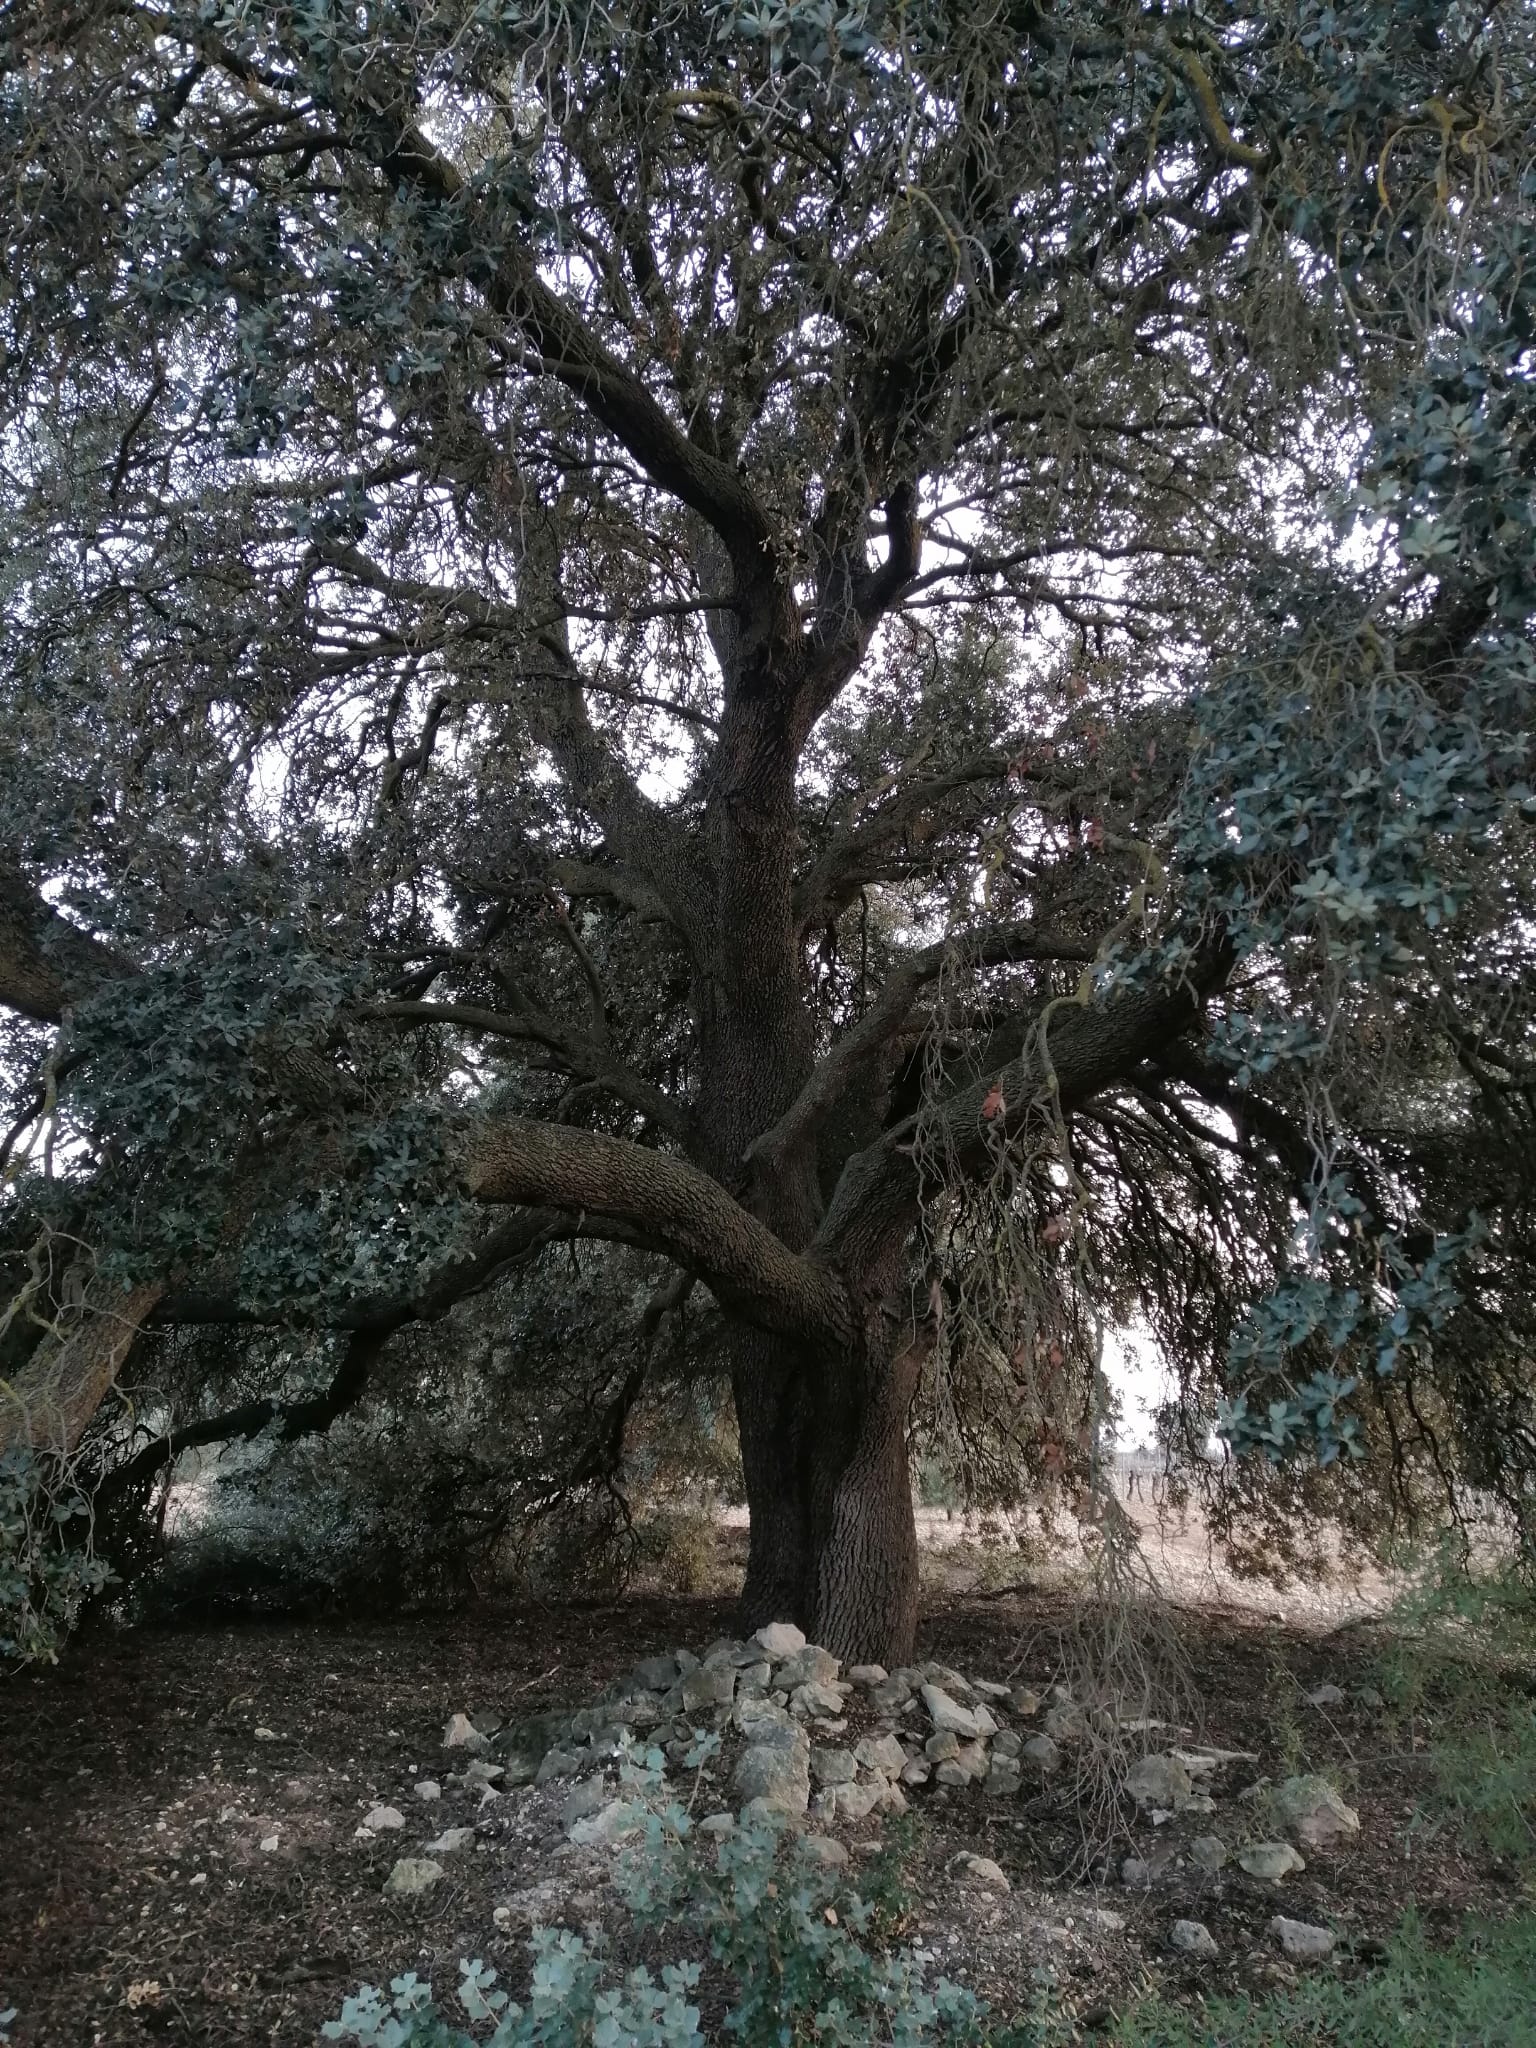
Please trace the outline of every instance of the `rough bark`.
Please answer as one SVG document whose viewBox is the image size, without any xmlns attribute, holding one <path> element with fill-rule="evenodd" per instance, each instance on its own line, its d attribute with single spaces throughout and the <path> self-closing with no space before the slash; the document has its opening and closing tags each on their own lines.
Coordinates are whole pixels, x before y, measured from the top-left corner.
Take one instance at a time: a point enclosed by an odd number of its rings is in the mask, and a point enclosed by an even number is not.
<svg viewBox="0 0 1536 2048">
<path fill-rule="evenodd" d="M 115 1381 L 141 1331 L 166 1291 L 163 1283 L 150 1282 L 126 1292 L 102 1287 L 91 1291 L 78 1309 L 64 1311 L 60 1322 L 46 1333 L 15 1381 L 0 1381 L 0 1454 L 16 1446 L 64 1455 L 72 1452 Z"/>
<path fill-rule="evenodd" d="M 810 1506 L 809 1468 L 811 1437 L 808 1395 L 812 1368 L 804 1350 L 746 1326 L 737 1326 L 730 1334 L 731 1383 L 749 1514 L 749 1556 L 741 1600 L 743 1626 L 749 1631 L 775 1619 L 809 1624 L 815 1551 Z"/>
<path fill-rule="evenodd" d="M 749 1562 L 742 1600 L 744 1626 L 774 1619 L 794 1620 L 815 1640 L 850 1661 L 908 1662 L 917 1618 L 917 1554 L 906 1430 L 929 1337 L 898 1326 L 879 1313 L 864 1345 L 831 1357 L 797 1353 L 755 1332 L 742 1331 L 734 1385 L 751 1519 Z"/>
<path fill-rule="evenodd" d="M 866 1357 L 844 1375 L 841 1394 L 843 1424 L 833 1464 L 818 1471 L 813 1488 L 815 1527 L 808 1629 L 813 1638 L 849 1662 L 880 1662 L 892 1666 L 911 1662 L 918 1612 L 918 1559 L 907 1438 L 907 1421 L 927 1347 L 923 1335 L 909 1333 L 906 1343 Z"/>
</svg>

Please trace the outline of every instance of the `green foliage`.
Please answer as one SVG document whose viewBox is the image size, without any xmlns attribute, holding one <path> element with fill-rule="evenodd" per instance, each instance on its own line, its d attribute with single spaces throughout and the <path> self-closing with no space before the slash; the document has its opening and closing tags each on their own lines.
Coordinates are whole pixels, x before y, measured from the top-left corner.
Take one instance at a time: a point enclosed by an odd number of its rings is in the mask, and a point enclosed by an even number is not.
<svg viewBox="0 0 1536 2048">
<path fill-rule="evenodd" d="M 687 1815 L 675 1806 L 647 1816 L 647 1840 L 623 1873 L 626 1893 L 641 1925 L 700 1943 L 734 1995 L 722 2036 L 750 2048 L 785 2048 L 801 2043 L 838 2048 L 1030 2048 L 1048 2038 L 1039 2012 L 996 2021 L 972 1994 L 942 1979 L 928 1989 L 921 1959 L 889 1940 L 911 1897 L 902 1874 L 903 1839 L 894 1839 L 856 1892 L 791 1846 L 780 1828 L 741 1826 L 711 1853 L 696 1847 Z M 600 1955 L 567 1930 L 543 1930 L 534 1935 L 532 1980 L 527 2006 L 513 2005 L 482 1962 L 462 1962 L 459 1999 L 471 2021 L 492 2027 L 487 2035 L 464 2032 L 438 2014 L 428 1986 L 400 1978 L 386 1995 L 367 1986 L 325 2030 L 326 2038 L 384 2048 L 522 2048 L 690 2048 L 701 2042 L 697 2008 L 686 2002 L 702 1978 L 698 1961 L 668 1964 L 659 1986 L 644 1969 L 608 1985 Z M 642 1754 L 624 1773 L 634 1793 L 655 1803 L 661 1776 Z"/>
<path fill-rule="evenodd" d="M 148 38 L 135 11 L 34 0 L 0 28 L 0 230 L 18 286 L 0 305 L 0 417 L 16 457 L 0 474 L 0 831 L 7 1001 L 68 1038 L 25 1200 L 113 1264 L 165 1277 L 182 1312 L 345 1327 L 455 1287 L 471 1218 L 452 1174 L 459 1125 L 512 1117 L 682 1154 L 733 1189 L 750 1158 L 753 1210 L 873 1241 L 854 1193 L 895 1172 L 920 1099 L 945 1137 L 928 1216 L 949 1308 L 918 1407 L 978 1498 L 1002 1500 L 1071 1463 L 1104 1321 L 1145 1319 L 1181 1377 L 1182 1434 L 1199 1444 L 1218 1414 L 1259 1475 L 1226 1482 L 1284 1525 L 1309 1451 L 1368 1541 L 1385 1491 L 1484 1487 L 1531 1521 L 1530 1373 L 1532 1233 L 1535 870 L 1530 853 L 1534 33 L 1530 8 L 1356 0 L 1150 8 L 1100 0 L 983 9 L 930 0 L 681 0 L 659 31 L 603 0 L 439 0 L 432 6 L 166 0 Z M 1069 1117 L 1015 1098 L 986 1202 L 962 1131 L 976 1080 L 1034 1062 L 1046 1029 L 1103 1052 Z M 656 1216 L 595 1208 L 589 1176 L 540 1172 L 531 1186 L 581 1233 L 654 1236 Z M 1085 960 L 1122 979 L 1137 956 L 1147 1037 L 1071 995 Z M 814 1131 L 782 1154 L 755 1144 L 825 1062 Z M 0 1128 L 32 1129 L 42 1045 L 0 1044 L 18 1096 Z M 455 1499 L 484 1476 L 448 1442 Z M 575 1470 L 610 1478 L 612 1432 Z M 253 1336 L 247 1374 L 285 1363 Z"/>
<path fill-rule="evenodd" d="M 496 1972 L 478 1960 L 461 1962 L 457 1999 L 473 2026 L 490 2025 L 490 2033 L 469 2033 L 439 2013 L 428 1985 L 409 1975 L 393 1980 L 388 1995 L 368 1985 L 344 2004 L 340 2017 L 322 2028 L 324 2039 L 363 2044 L 363 2048 L 503 2048 L 701 2048 L 697 2008 L 685 2002 L 699 1980 L 697 1964 L 665 1965 L 659 1987 L 643 1966 L 627 1973 L 618 1988 L 606 1988 L 602 1962 L 581 1937 L 564 1930 L 540 1929 L 533 1938 L 533 1970 L 527 2005 L 515 2005 L 498 1985 Z"/>
<path fill-rule="evenodd" d="M 1536 1979 L 1536 1919 L 1527 1915 L 1502 1923 L 1470 1922 L 1447 1949 L 1431 1948 L 1423 1924 L 1410 1914 L 1396 1933 L 1386 1963 L 1361 1977 L 1344 1978 L 1318 1971 L 1259 2000 L 1216 1999 L 1191 2011 L 1154 1997 L 1139 2006 L 1107 2036 L 1114 2048 L 1532 2048 L 1536 2041 L 1536 2006 L 1530 1994 Z"/>
<path fill-rule="evenodd" d="M 288 1440 L 274 1421 L 252 1439 L 190 1456 L 178 1476 L 196 1487 L 178 1495 L 164 1541 L 148 1548 L 130 1591 L 133 1614 L 166 1618 L 246 1611 L 388 1611 L 502 1591 L 605 1594 L 633 1581 L 684 1594 L 711 1587 L 719 1534 L 708 1504 L 739 1489 L 740 1468 L 722 1400 L 707 1377 L 708 1331 L 668 1324 L 646 1352 L 647 1384 L 637 1391 L 631 1380 L 644 1344 L 638 1333 L 656 1264 L 624 1248 L 590 1248 L 577 1270 L 564 1247 L 550 1249 L 440 1320 L 403 1328 L 376 1364 L 360 1396 L 321 1433 Z M 310 1400 L 335 1374 L 341 1341 L 322 1332 L 254 1333 L 235 1346 L 218 1330 L 166 1333 L 142 1350 L 125 1377 L 138 1408 L 182 1424 L 201 1415 L 253 1411 L 275 1390 L 286 1402 Z M 98 1532 L 102 1548 L 128 1580 L 142 1513 L 123 1501 Z M 93 1442 L 93 1456 L 111 1478 L 126 1420 L 110 1422 Z"/>
<path fill-rule="evenodd" d="M 107 1564 L 92 1554 L 89 1543 L 74 1540 L 81 1529 L 89 1530 L 90 1503 L 57 1460 L 15 1448 L 0 1456 L 0 1669 L 9 1663 L 54 1662 L 85 1600 L 101 1590 L 111 1577 Z"/>
<path fill-rule="evenodd" d="M 1524 1868 L 1528 1884 L 1536 1888 L 1536 1585 L 1525 1568 L 1478 1569 L 1445 1552 L 1422 1571 L 1418 1585 L 1394 1610 L 1397 1640 L 1383 1667 L 1382 1687 L 1402 1724 L 1428 1730 L 1427 1760 L 1435 1782 L 1421 1812 L 1421 1824 L 1435 1829 L 1452 1823 L 1473 1843 Z"/>
<path fill-rule="evenodd" d="M 71 1123 L 104 1157 L 93 1188 L 93 1225 L 112 1245 L 110 1267 L 135 1278 L 170 1261 L 211 1258 L 218 1250 L 233 1183 L 256 1144 L 273 1136 L 275 1094 L 281 1115 L 330 1116 L 339 1077 L 328 1075 L 316 1100 L 312 1051 L 369 992 L 370 973 L 290 929 L 242 927 L 214 932 L 191 952 L 137 975 L 110 982 L 80 1008 L 73 1022 L 69 1055 L 83 1071 L 71 1104 Z M 366 1059 L 371 1115 L 356 1117 L 334 1149 L 329 1182 L 284 1192 L 242 1245 L 239 1291 L 246 1306 L 314 1316 L 341 1302 L 409 1291 L 467 1243 L 467 1214 L 446 1155 L 452 1105 L 411 1100 L 416 1075 L 398 1045 L 371 1048 L 364 1030 L 356 1049 Z"/>
</svg>

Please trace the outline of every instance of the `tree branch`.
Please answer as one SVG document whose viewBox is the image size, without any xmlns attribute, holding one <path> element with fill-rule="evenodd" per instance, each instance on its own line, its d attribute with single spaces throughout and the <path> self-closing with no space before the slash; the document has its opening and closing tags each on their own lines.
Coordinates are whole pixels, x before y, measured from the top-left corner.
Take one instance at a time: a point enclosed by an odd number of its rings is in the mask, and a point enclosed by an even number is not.
<svg viewBox="0 0 1536 2048">
<path fill-rule="evenodd" d="M 111 980 L 128 978 L 136 971 L 131 962 L 66 919 L 46 901 L 19 866 L 0 853 L 0 1005 L 40 1023 L 57 1024 L 70 1004 Z"/>
<path fill-rule="evenodd" d="M 606 1092 L 617 1096 L 680 1141 L 688 1136 L 688 1116 L 685 1107 L 667 1096 L 615 1057 L 611 1049 L 531 1007 L 510 1015 L 460 1003 L 402 1000 L 369 1005 L 362 1015 L 405 1023 L 447 1024 L 457 1029 L 543 1044 L 550 1049 L 565 1068 Z"/>
<path fill-rule="evenodd" d="M 530 690 L 530 698 L 542 711 L 543 736 L 561 769 L 574 801 L 589 811 L 660 898 L 672 923 L 698 948 L 704 941 L 697 910 L 701 900 L 700 874 L 683 836 L 660 806 L 646 798 L 590 722 L 583 697 L 584 680 L 567 646 L 553 564 L 534 564 L 546 585 L 550 621 L 539 626 L 525 607 L 508 605 L 461 586 L 435 584 L 395 573 L 354 547 L 330 543 L 316 550 L 318 559 L 393 602 L 457 611 L 475 631 L 539 647 L 553 665 L 552 675 Z M 528 508 L 524 520 L 539 520 L 538 508 Z"/>
<path fill-rule="evenodd" d="M 797 1255 L 709 1176 L 678 1159 L 607 1135 L 507 1118 L 483 1125 L 468 1143 L 463 1174 L 470 1193 L 480 1201 L 531 1203 L 622 1220 L 704 1280 L 726 1307 L 761 1326 L 827 1348 L 852 1344 L 856 1328 L 848 1296 L 839 1278 L 819 1261 Z"/>
<path fill-rule="evenodd" d="M 746 1163 L 770 1165 L 790 1150 L 878 1065 L 909 1018 L 917 993 L 955 958 L 977 968 L 1035 960 L 1088 962 L 1095 956 L 1092 947 L 1048 933 L 1029 923 L 1017 923 L 939 943 L 917 953 L 895 968 L 870 1010 L 825 1055 L 789 1110 L 747 1150 Z"/>
<path fill-rule="evenodd" d="M 1188 979 L 1177 985 L 1124 989 L 1084 1006 L 1068 1005 L 1053 1022 L 1032 1031 L 1019 1054 L 953 1094 L 928 1115 L 924 1132 L 924 1156 L 947 1172 L 973 1178 L 985 1173 L 1051 1101 L 1062 1116 L 1190 1032 L 1197 1024 L 1203 1003 L 1231 971 L 1228 949 L 1214 946 Z M 916 1120 L 911 1118 L 847 1161 L 812 1250 L 847 1271 L 870 1266 L 914 1227 L 932 1167 L 915 1154 Z"/>
<path fill-rule="evenodd" d="M 366 1389 L 372 1370 L 393 1332 L 388 1326 L 355 1331 L 349 1336 L 342 1360 L 327 1387 L 318 1394 L 285 1404 L 270 1397 L 259 1399 L 167 1432 L 149 1441 L 121 1464 L 106 1471 L 93 1492 L 93 1506 L 98 1512 L 134 1489 L 145 1486 L 186 1451 L 211 1444 L 253 1439 L 276 1426 L 277 1437 L 285 1442 L 325 1432 L 340 1415 L 356 1404 Z"/>
</svg>

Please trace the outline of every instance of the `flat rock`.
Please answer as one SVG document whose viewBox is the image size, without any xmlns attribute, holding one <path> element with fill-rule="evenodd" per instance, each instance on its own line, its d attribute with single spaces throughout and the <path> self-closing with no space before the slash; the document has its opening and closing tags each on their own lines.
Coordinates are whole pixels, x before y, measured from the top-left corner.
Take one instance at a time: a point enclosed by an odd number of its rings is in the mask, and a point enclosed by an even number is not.
<svg viewBox="0 0 1536 2048">
<path fill-rule="evenodd" d="M 754 1742 L 744 1749 L 736 1762 L 732 1782 L 737 1797 L 756 1814 L 772 1810 L 795 1816 L 807 1812 L 810 1794 L 809 1746 L 800 1730 L 792 1731 L 800 1736 L 799 1743 Z"/>
<path fill-rule="evenodd" d="M 971 1710 L 957 1701 L 946 1689 L 932 1682 L 925 1682 L 920 1689 L 923 1704 L 936 1731 L 952 1733 L 964 1739 L 975 1739 L 981 1731 Z"/>
<path fill-rule="evenodd" d="M 971 1682 L 971 1690 L 983 1699 L 998 1702 L 1006 1702 L 1010 1699 L 1013 1688 L 1010 1684 L 974 1678 Z"/>
<path fill-rule="evenodd" d="M 436 1838 L 425 1845 L 428 1855 L 449 1854 L 470 1848 L 475 1844 L 476 1832 L 473 1827 L 455 1827 L 446 1829 Z"/>
<path fill-rule="evenodd" d="M 804 1648 L 807 1642 L 804 1632 L 792 1623 L 775 1622 L 756 1630 L 753 1640 L 771 1660 L 782 1659 Z"/>
<path fill-rule="evenodd" d="M 1335 1936 L 1330 1929 L 1276 1915 L 1268 1922 L 1269 1929 L 1277 1938 L 1286 1956 L 1294 1960 L 1311 1961 L 1323 1960 L 1331 1954 L 1335 1945 Z"/>
<path fill-rule="evenodd" d="M 852 1783 L 857 1777 L 858 1763 L 855 1753 L 845 1748 L 813 1748 L 810 1757 L 810 1770 L 812 1778 L 818 1786 L 829 1787 Z"/>
<path fill-rule="evenodd" d="M 1192 1780 L 1185 1766 L 1169 1754 L 1153 1753 L 1140 1759 L 1124 1778 L 1124 1790 L 1140 1806 L 1175 1808 L 1188 1798 L 1192 1791 Z"/>
<path fill-rule="evenodd" d="M 966 1851 L 954 1859 L 951 1869 L 961 1881 L 986 1888 L 1005 1892 L 1011 1889 L 1010 1880 L 999 1864 L 994 1860 Z"/>
<path fill-rule="evenodd" d="M 841 1671 L 841 1660 L 819 1646 L 807 1644 L 778 1663 L 773 1675 L 774 1688 L 792 1692 L 803 1684 L 836 1682 Z"/>
<path fill-rule="evenodd" d="M 442 1866 L 433 1859 L 421 1857 L 404 1857 L 395 1862 L 382 1888 L 387 1896 L 406 1898 L 422 1896 L 431 1891 L 445 1874 Z"/>
<path fill-rule="evenodd" d="M 847 1676 L 851 1683 L 866 1689 L 882 1684 L 888 1679 L 889 1674 L 884 1666 L 877 1664 L 858 1664 L 849 1668 Z"/>
<path fill-rule="evenodd" d="M 844 1844 L 831 1837 L 817 1834 L 808 1834 L 802 1840 L 801 1849 L 811 1862 L 823 1868 L 840 1869 L 848 1866 L 850 1859 L 849 1851 Z"/>
<path fill-rule="evenodd" d="M 908 1761 L 907 1754 L 900 1741 L 895 1735 L 888 1733 L 880 1736 L 866 1736 L 857 1744 L 853 1753 L 858 1765 L 888 1777 L 899 1776 Z"/>
<path fill-rule="evenodd" d="M 1106 1933 L 1118 1933 L 1124 1930 L 1127 1923 L 1125 1916 L 1111 1909 L 1096 1907 L 1091 1909 L 1083 1916 L 1086 1923 L 1098 1931 Z"/>
<path fill-rule="evenodd" d="M 1220 1837 L 1208 1834 L 1197 1837 L 1190 1843 L 1188 1852 L 1191 1862 L 1208 1874 L 1213 1874 L 1224 1867 L 1228 1859 L 1228 1849 Z"/>
<path fill-rule="evenodd" d="M 1320 1776 L 1305 1775 L 1288 1778 L 1271 1794 L 1272 1807 L 1282 1830 L 1308 1847 L 1325 1846 L 1355 1837 L 1360 1831 L 1359 1814 Z"/>
<path fill-rule="evenodd" d="M 635 1838 L 643 1831 L 644 1817 L 642 1812 L 625 1800 L 614 1799 L 590 1815 L 576 1821 L 569 1829 L 569 1838 L 577 1847 L 613 1847 Z"/>
<path fill-rule="evenodd" d="M 562 1807 L 561 1824 L 568 1829 L 575 1823 L 595 1813 L 608 1801 L 609 1793 L 603 1777 L 599 1775 L 579 1781 L 567 1795 Z"/>
<path fill-rule="evenodd" d="M 405 1825 L 405 1818 L 400 1810 L 390 1805 L 379 1805 L 366 1814 L 361 1825 L 374 1833 L 402 1829 Z"/>
<path fill-rule="evenodd" d="M 699 1822 L 698 1827 L 701 1834 L 714 1839 L 720 1839 L 733 1833 L 737 1825 L 735 1816 L 727 1812 L 719 1812 L 707 1816 Z"/>
<path fill-rule="evenodd" d="M 1170 1935 L 1171 1945 L 1180 1951 L 1201 1958 L 1214 1958 L 1219 1953 L 1216 1942 L 1204 1923 L 1187 1919 L 1177 1919 L 1173 1924 Z"/>
<path fill-rule="evenodd" d="M 454 1713 L 446 1724 L 442 1740 L 442 1748 L 447 1749 L 464 1748 L 472 1754 L 486 1754 L 491 1746 L 488 1737 L 475 1727 L 469 1717 L 463 1713 Z"/>
<path fill-rule="evenodd" d="M 1289 1842 L 1261 1842 L 1246 1844 L 1237 1851 L 1236 1860 L 1245 1872 L 1262 1880 L 1277 1881 L 1294 1872 L 1305 1869 L 1305 1861 Z"/>
</svg>

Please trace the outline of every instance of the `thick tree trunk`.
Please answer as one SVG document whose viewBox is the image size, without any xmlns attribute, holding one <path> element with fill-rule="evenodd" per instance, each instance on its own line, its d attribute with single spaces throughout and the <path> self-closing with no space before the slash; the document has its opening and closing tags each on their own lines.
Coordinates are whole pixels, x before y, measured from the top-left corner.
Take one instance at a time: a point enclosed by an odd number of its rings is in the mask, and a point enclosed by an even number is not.
<svg viewBox="0 0 1536 2048">
<path fill-rule="evenodd" d="M 741 1602 L 744 1625 L 750 1630 L 776 1619 L 804 1624 L 810 1610 L 813 1546 L 808 1481 L 810 1442 L 805 1358 L 796 1346 L 743 1326 L 732 1333 L 732 1387 L 749 1514 L 749 1558 Z"/>
<path fill-rule="evenodd" d="M 809 717 L 800 673 L 771 674 L 773 620 L 759 619 L 757 640 L 739 639 L 724 651 L 730 708 L 718 742 L 705 834 L 716 883 L 714 958 L 696 983 L 699 1058 L 693 1159 L 797 1253 L 810 1243 L 822 1218 L 818 1129 L 809 1128 L 768 1159 L 751 1148 L 798 1100 L 814 1071 L 816 1047 L 802 940 L 795 921 L 796 762 Z M 907 1662 L 916 1621 L 916 1551 L 904 1431 L 917 1371 L 890 1341 L 894 1326 L 878 1310 L 841 1355 L 741 1325 L 732 1334 L 731 1371 L 751 1525 L 743 1609 L 748 1626 L 789 1618 L 845 1658 Z M 861 1265 L 902 1265 L 888 1238 Z M 888 1271 L 866 1294 L 871 1302 L 894 1284 Z M 776 649 L 799 661 L 797 632 Z"/>
<path fill-rule="evenodd" d="M 850 1663 L 908 1664 L 912 1660 L 918 1608 L 918 1558 L 907 1442 L 907 1421 L 923 1353 L 917 1342 L 893 1356 L 881 1356 L 848 1373 L 840 1392 L 842 1431 L 828 1430 L 816 1439 L 812 1491 L 813 1523 L 811 1600 L 807 1629 L 812 1638 Z"/>
<path fill-rule="evenodd" d="M 864 1361 L 820 1359 L 745 1329 L 732 1341 L 737 1360 L 733 1377 L 750 1516 L 748 1569 L 742 1599 L 744 1625 L 750 1628 L 775 1619 L 795 1620 L 816 1641 L 849 1661 L 901 1664 L 910 1661 L 917 1616 L 917 1552 L 905 1427 L 921 1360 L 921 1344 Z"/>
</svg>

